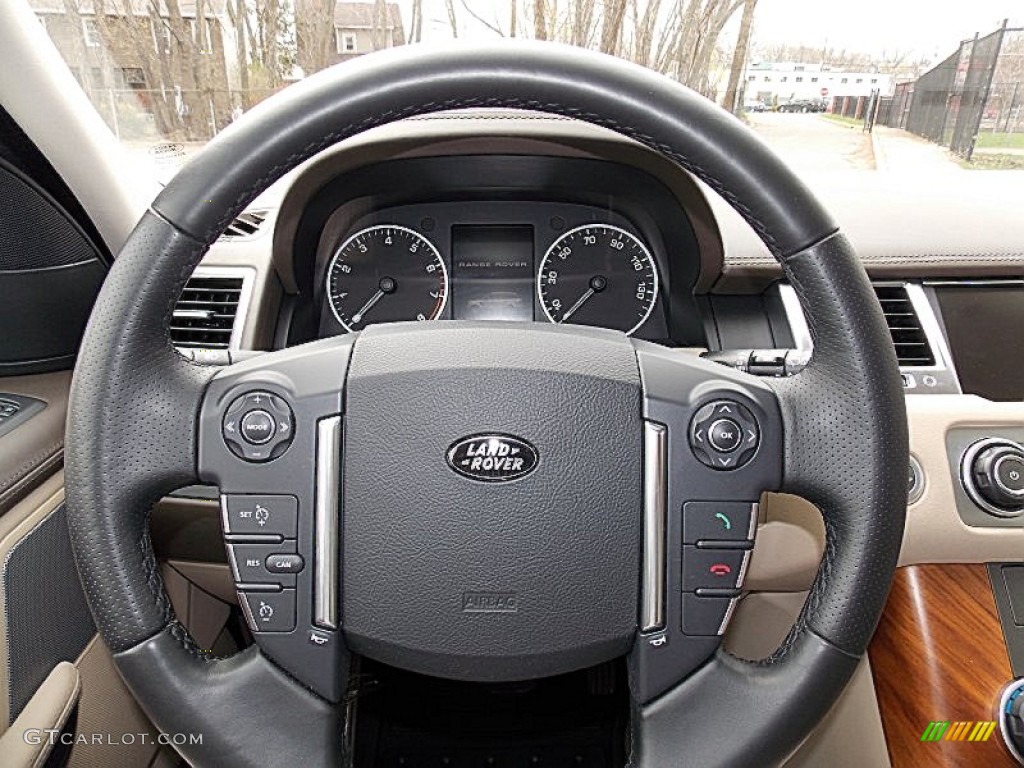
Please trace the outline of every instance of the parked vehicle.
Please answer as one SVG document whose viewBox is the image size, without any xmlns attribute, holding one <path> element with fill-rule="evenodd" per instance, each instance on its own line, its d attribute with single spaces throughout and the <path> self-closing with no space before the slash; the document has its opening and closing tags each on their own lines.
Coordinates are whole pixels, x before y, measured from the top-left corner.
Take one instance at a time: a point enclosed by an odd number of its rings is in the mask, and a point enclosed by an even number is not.
<svg viewBox="0 0 1024 768">
<path fill-rule="evenodd" d="M 777 107 L 777 112 L 793 113 L 791 112 L 804 113 L 820 113 L 825 111 L 826 107 L 825 103 L 819 100 L 803 99 L 798 99 L 782 104 Z"/>
</svg>

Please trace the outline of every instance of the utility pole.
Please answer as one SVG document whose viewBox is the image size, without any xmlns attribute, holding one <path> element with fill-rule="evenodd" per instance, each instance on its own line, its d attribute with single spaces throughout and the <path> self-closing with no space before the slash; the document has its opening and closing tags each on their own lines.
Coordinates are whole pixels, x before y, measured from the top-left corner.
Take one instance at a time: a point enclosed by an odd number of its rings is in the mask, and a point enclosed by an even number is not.
<svg viewBox="0 0 1024 768">
<path fill-rule="evenodd" d="M 758 0 L 744 0 L 744 5 L 736 47 L 734 51 L 731 68 L 723 105 L 730 112 L 738 114 L 742 105 L 738 103 L 738 97 L 740 81 L 743 76 L 752 30 L 753 15 Z"/>
</svg>

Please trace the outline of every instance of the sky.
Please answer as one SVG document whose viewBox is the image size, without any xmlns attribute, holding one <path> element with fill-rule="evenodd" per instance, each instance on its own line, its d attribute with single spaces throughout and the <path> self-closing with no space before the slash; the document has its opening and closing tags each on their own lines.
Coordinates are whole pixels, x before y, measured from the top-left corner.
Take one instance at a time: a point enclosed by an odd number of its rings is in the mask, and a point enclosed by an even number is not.
<svg viewBox="0 0 1024 768">
<path fill-rule="evenodd" d="M 897 50 L 938 61 L 956 48 L 960 40 L 995 30 L 1004 18 L 1009 18 L 1012 26 L 1024 26 L 1024 0 L 759 0 L 755 15 L 754 46 L 781 42 L 819 46 L 828 45 L 838 50 L 876 54 Z M 493 37 L 484 27 L 472 20 L 463 5 L 463 1 L 479 15 L 488 20 L 500 19 L 501 25 L 507 29 L 509 0 L 455 0 L 454 5 L 463 30 L 462 37 Z M 424 40 L 447 40 L 450 34 L 444 0 L 424 0 Z M 408 26 L 412 0 L 397 0 L 402 9 L 404 22 Z M 735 35 L 740 15 L 737 11 L 725 34 Z M 567 7 L 567 0 L 557 0 L 560 6 Z M 671 3 L 661 0 L 667 8 Z"/>
<path fill-rule="evenodd" d="M 1005 17 L 1010 20 L 1010 26 L 1024 26 L 1024 0 L 863 0 L 759 0 L 755 13 L 754 42 L 760 45 L 782 42 L 828 45 L 835 48 L 877 54 L 886 51 L 910 49 L 913 53 L 939 60 L 953 51 L 961 39 L 971 38 L 976 31 L 985 34 L 995 30 Z"/>
</svg>

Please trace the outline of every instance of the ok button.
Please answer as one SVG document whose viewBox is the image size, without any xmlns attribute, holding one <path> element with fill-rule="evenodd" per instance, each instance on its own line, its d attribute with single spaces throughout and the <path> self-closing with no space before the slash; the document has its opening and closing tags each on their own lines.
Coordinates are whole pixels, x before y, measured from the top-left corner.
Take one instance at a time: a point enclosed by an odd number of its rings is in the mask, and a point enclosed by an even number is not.
<svg viewBox="0 0 1024 768">
<path fill-rule="evenodd" d="M 742 431 L 738 423 L 726 417 L 715 421 L 711 426 L 708 432 L 708 439 L 713 448 L 724 453 L 734 451 L 739 445 L 742 438 Z"/>
</svg>

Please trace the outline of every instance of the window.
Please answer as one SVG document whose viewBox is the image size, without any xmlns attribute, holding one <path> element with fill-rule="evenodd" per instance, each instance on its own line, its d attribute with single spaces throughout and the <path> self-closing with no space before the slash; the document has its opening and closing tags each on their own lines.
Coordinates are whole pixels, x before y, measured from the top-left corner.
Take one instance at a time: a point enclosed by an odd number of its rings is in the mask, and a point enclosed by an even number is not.
<svg viewBox="0 0 1024 768">
<path fill-rule="evenodd" d="M 781 76 L 780 82 L 787 82 L 788 78 L 787 76 L 783 76 L 782 78 Z"/>
<path fill-rule="evenodd" d="M 805 68 L 804 66 L 795 66 L 794 69 L 795 72 L 802 72 L 806 69 Z"/>
<path fill-rule="evenodd" d="M 804 79 L 803 77 L 796 77 L 795 80 L 796 83 L 802 83 Z"/>
<path fill-rule="evenodd" d="M 857 78 L 856 81 L 857 84 L 859 84 L 863 83 L 863 78 Z"/>
<path fill-rule="evenodd" d="M 337 52 L 341 54 L 349 54 L 358 52 L 357 39 L 355 33 L 343 31 L 339 29 L 336 30 L 337 40 Z"/>
<path fill-rule="evenodd" d="M 818 81 L 818 77 L 812 77 L 810 81 L 812 83 L 817 83 Z"/>
<path fill-rule="evenodd" d="M 878 78 L 873 78 L 870 80 L 871 84 L 877 84 L 878 80 Z"/>
<path fill-rule="evenodd" d="M 748 82 L 753 82 L 756 80 L 756 76 L 752 75 L 750 76 L 748 76 Z"/>
<path fill-rule="evenodd" d="M 847 84 L 848 82 L 848 78 L 845 78 L 845 77 L 841 79 L 841 83 L 843 84 Z"/>
<path fill-rule="evenodd" d="M 95 89 L 99 89 L 105 86 L 103 71 L 100 67 L 92 67 L 90 70 L 90 84 Z"/>
<path fill-rule="evenodd" d="M 771 82 L 771 78 L 767 76 L 764 77 L 764 81 L 765 83 L 769 83 Z"/>
<path fill-rule="evenodd" d="M 145 86 L 145 79 L 143 70 L 140 68 L 123 68 L 120 70 L 121 80 L 125 87 L 136 89 L 143 89 Z"/>
<path fill-rule="evenodd" d="M 82 18 L 82 24 L 84 41 L 87 47 L 101 47 L 101 40 L 100 33 L 95 19 L 91 18 Z"/>
</svg>

